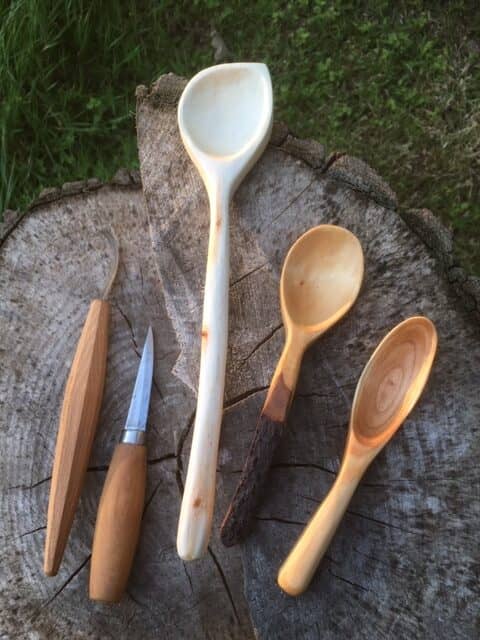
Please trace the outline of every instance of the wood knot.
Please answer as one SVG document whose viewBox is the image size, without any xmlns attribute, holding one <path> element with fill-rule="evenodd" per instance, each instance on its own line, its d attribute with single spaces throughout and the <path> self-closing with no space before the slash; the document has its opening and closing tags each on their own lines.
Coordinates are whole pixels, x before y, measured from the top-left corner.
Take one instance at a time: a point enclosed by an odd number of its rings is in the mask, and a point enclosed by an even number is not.
<svg viewBox="0 0 480 640">
<path fill-rule="evenodd" d="M 202 340 L 207 340 L 208 338 L 208 330 L 207 328 L 203 328 L 201 331 L 201 334 Z"/>
<path fill-rule="evenodd" d="M 197 497 L 193 503 L 193 507 L 196 508 L 198 508 L 201 504 L 201 498 L 199 497 Z"/>
</svg>

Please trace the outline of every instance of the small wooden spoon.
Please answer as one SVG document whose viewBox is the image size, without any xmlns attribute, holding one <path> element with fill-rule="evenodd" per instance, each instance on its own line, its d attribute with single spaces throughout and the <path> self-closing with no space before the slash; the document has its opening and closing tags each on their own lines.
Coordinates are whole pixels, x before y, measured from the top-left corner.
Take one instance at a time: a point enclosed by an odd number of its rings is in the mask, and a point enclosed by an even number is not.
<svg viewBox="0 0 480 640">
<path fill-rule="evenodd" d="M 416 404 L 428 379 L 437 347 L 437 334 L 433 323 L 425 317 L 411 317 L 398 325 L 383 339 L 371 357 L 360 377 L 353 402 L 348 435 L 343 461 L 335 483 L 307 526 L 278 573 L 278 584 L 284 591 L 293 596 L 299 595 L 307 588 L 314 573 L 326 551 L 355 490 L 367 467 L 392 437 Z"/>
<path fill-rule="evenodd" d="M 294 392 L 303 355 L 307 347 L 346 314 L 357 298 L 363 278 L 364 264 L 362 248 L 358 240 L 349 230 L 333 225 L 320 225 L 303 234 L 290 249 L 283 266 L 280 287 L 281 310 L 286 332 L 285 346 L 271 383 L 256 429 L 255 435 L 236 491 L 222 525 L 221 540 L 227 547 L 239 542 L 247 535 L 253 513 L 263 488 L 274 453 L 284 433 L 287 414 Z"/>
<path fill-rule="evenodd" d="M 243 178 L 252 167 L 267 145 L 272 126 L 272 90 L 269 72 L 265 64 L 249 63 L 233 63 L 215 66 L 202 71 L 189 82 L 180 99 L 178 110 L 178 120 L 181 136 L 186 149 L 204 181 L 210 203 L 210 231 L 204 297 L 200 370 L 197 405 L 191 450 L 178 527 L 177 550 L 183 560 L 192 560 L 201 557 L 206 551 L 210 536 L 214 506 L 217 456 L 223 404 L 228 324 L 229 242 L 229 204 L 233 194 Z"/>
</svg>

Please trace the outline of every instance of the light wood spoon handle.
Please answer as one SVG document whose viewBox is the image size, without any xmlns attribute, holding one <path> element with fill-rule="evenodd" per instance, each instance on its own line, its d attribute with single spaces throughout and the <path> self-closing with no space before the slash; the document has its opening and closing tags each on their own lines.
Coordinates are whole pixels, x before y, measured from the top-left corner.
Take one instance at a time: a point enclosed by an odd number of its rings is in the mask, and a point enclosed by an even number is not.
<svg viewBox="0 0 480 640">
<path fill-rule="evenodd" d="M 223 403 L 227 346 L 228 318 L 229 252 L 228 219 L 229 195 L 210 194 L 211 216 L 207 267 L 204 297 L 200 370 L 196 413 L 190 455 L 177 532 L 177 551 L 181 558 L 187 561 L 199 558 L 206 552 L 210 537 L 215 499 L 216 471 Z"/>
<path fill-rule="evenodd" d="M 103 394 L 106 369 L 110 307 L 105 300 L 92 300 L 66 385 L 57 438 L 49 501 L 44 564 L 44 570 L 47 575 L 56 575 L 64 552 L 83 484 L 100 411 Z"/>
<path fill-rule="evenodd" d="M 146 447 L 142 445 L 122 444 L 117 445 L 109 468 L 99 505 L 93 542 L 89 592 L 91 599 L 109 602 L 117 602 L 121 599 L 126 587 L 138 542 L 145 497 L 146 475 Z"/>
<path fill-rule="evenodd" d="M 254 512 L 260 500 L 268 475 L 272 461 L 285 432 L 287 415 L 293 397 L 301 361 L 302 351 L 294 348 L 289 343 L 285 348 L 274 375 L 256 427 L 255 433 L 236 490 L 221 526 L 221 540 L 225 546 L 232 546 L 242 541 L 249 533 Z"/>
<path fill-rule="evenodd" d="M 319 564 L 327 549 L 338 526 L 347 508 L 353 494 L 363 474 L 364 466 L 360 467 L 345 465 L 341 469 L 335 482 L 327 496 L 317 510 L 308 524 L 280 569 L 278 576 L 278 585 L 288 594 L 294 596 L 300 595 L 308 586 Z"/>
</svg>

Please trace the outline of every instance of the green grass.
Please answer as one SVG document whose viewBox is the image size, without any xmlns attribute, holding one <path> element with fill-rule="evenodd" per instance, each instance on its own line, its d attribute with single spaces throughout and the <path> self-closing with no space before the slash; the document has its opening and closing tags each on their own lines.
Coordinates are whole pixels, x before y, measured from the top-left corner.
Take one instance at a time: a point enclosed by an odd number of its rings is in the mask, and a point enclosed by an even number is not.
<svg viewBox="0 0 480 640">
<path fill-rule="evenodd" d="M 277 117 L 285 120 L 298 135 L 318 138 L 331 150 L 341 150 L 364 158 L 384 176 L 396 191 L 403 206 L 428 207 L 454 228 L 458 253 L 466 267 L 480 274 L 480 14 L 477 1 L 426 2 L 414 1 L 264 1 L 250 3 L 235 1 L 99 1 L 13 0 L 0 8 L 0 208 L 24 208 L 42 187 L 93 176 L 108 179 L 119 166 L 137 166 L 134 120 L 134 89 L 137 84 L 150 82 L 163 72 L 171 71 L 188 76 L 214 62 L 210 34 L 213 25 L 222 35 L 234 59 L 263 60 L 269 65 L 274 83 Z"/>
</svg>

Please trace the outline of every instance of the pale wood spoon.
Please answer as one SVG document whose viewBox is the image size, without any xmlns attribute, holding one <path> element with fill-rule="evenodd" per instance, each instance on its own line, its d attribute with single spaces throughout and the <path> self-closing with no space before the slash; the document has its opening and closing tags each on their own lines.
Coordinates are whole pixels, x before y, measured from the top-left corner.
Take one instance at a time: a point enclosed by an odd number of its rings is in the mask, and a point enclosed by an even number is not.
<svg viewBox="0 0 480 640">
<path fill-rule="evenodd" d="M 349 231 L 341 227 L 332 225 L 320 225 L 303 234 L 290 249 L 285 260 L 281 276 L 280 289 L 281 311 L 286 333 L 285 345 L 269 389 L 239 483 L 222 525 L 221 540 L 228 547 L 242 540 L 248 533 L 253 513 L 261 495 L 275 451 L 283 435 L 288 411 L 292 400 L 303 355 L 308 346 L 343 317 L 353 305 L 359 293 L 363 277 L 364 263 L 362 248 L 357 238 Z"/>
<path fill-rule="evenodd" d="M 370 463 L 393 436 L 416 404 L 428 379 L 437 347 L 437 332 L 432 322 L 427 317 L 411 317 L 398 325 L 384 338 L 374 352 L 361 375 L 354 397 L 344 458 L 334 485 L 303 532 L 278 573 L 278 584 L 287 593 L 293 596 L 301 594 L 308 586 L 314 573 L 327 549 L 360 480 Z"/>
<path fill-rule="evenodd" d="M 185 561 L 201 557 L 207 549 L 210 536 L 214 505 L 217 458 L 223 403 L 228 327 L 229 240 L 229 204 L 233 194 L 243 178 L 259 157 L 268 143 L 272 124 L 272 87 L 269 73 L 265 64 L 249 63 L 234 63 L 215 66 L 201 71 L 187 85 L 179 101 L 178 120 L 181 136 L 186 149 L 204 181 L 210 204 L 210 231 L 204 297 L 200 369 L 197 406 L 190 456 L 177 533 L 177 552 Z"/>
</svg>

